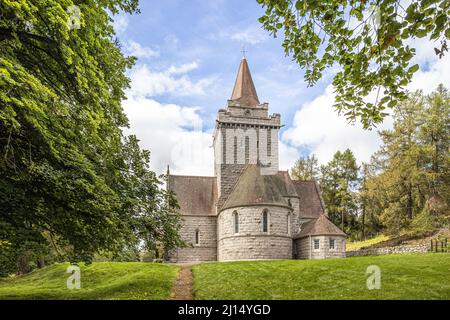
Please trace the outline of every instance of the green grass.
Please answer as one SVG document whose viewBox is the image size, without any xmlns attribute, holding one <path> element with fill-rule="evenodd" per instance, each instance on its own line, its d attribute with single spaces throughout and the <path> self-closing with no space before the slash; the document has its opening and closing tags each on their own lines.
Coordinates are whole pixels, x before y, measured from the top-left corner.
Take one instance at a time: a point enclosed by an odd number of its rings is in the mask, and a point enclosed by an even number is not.
<svg viewBox="0 0 450 320">
<path fill-rule="evenodd" d="M 88 266 L 81 265 L 81 289 L 68 290 L 66 283 L 67 278 L 71 275 L 65 272 L 69 264 L 58 264 L 38 270 L 24 276 L 0 280 L 0 299 L 153 299 L 166 299 L 170 296 L 170 292 L 175 280 L 179 268 L 175 265 L 129 262 L 102 262 L 92 264 Z"/>
<path fill-rule="evenodd" d="M 383 235 L 379 235 L 379 236 L 366 240 L 363 241 L 349 242 L 346 245 L 346 251 L 355 251 L 360 249 L 364 247 L 366 247 L 385 241 L 391 239 L 387 236 Z"/>
<path fill-rule="evenodd" d="M 201 264 L 193 266 L 195 298 L 200 299 L 351 299 L 450 299 L 450 254 L 405 254 L 378 256 L 356 257 L 344 259 L 312 260 L 252 261 L 212 263 Z M 367 279 L 366 270 L 369 265 L 378 265 L 381 270 L 381 290 L 368 290 L 366 285 Z"/>
</svg>

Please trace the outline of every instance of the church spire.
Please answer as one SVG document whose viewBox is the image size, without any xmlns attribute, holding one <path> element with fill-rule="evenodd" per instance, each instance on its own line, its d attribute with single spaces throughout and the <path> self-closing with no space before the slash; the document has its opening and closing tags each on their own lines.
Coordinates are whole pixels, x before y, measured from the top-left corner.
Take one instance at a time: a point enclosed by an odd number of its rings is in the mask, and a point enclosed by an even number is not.
<svg viewBox="0 0 450 320">
<path fill-rule="evenodd" d="M 255 106 L 260 104 L 253 81 L 251 75 L 245 55 L 241 61 L 238 72 L 233 91 L 232 93 L 231 100 L 238 102 L 244 106 Z"/>
</svg>

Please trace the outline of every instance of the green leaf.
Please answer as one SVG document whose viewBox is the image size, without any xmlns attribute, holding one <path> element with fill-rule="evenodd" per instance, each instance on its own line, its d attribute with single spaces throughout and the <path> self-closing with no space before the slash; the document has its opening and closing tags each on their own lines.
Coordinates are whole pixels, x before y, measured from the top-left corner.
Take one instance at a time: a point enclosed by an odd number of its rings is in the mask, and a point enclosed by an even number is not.
<svg viewBox="0 0 450 320">
<path fill-rule="evenodd" d="M 419 66 L 420 65 L 416 64 L 412 66 L 408 69 L 409 74 L 410 73 L 414 73 L 419 70 Z"/>
</svg>

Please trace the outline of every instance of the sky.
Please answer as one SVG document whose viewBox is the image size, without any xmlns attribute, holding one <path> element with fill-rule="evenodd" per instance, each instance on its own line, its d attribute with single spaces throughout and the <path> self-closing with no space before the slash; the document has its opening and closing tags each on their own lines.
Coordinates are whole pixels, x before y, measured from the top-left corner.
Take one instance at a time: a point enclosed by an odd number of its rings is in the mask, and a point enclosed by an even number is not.
<svg viewBox="0 0 450 320">
<path fill-rule="evenodd" d="M 364 130 L 358 123 L 351 125 L 333 110 L 334 95 L 331 85 L 333 74 L 331 69 L 314 87 L 307 87 L 304 78 L 304 71 L 285 54 L 281 45 L 283 38 L 274 38 L 261 28 L 258 18 L 264 14 L 264 9 L 254 0 L 164 0 L 140 0 L 140 14 L 119 14 L 114 17 L 114 26 L 124 54 L 137 56 L 137 63 L 127 73 L 131 80 L 131 88 L 126 91 L 127 99 L 122 103 L 131 127 L 125 130 L 125 134 L 137 134 L 141 147 L 151 151 L 151 169 L 159 173 L 164 172 L 169 164 L 171 173 L 190 175 L 213 175 L 213 157 L 212 138 L 217 111 L 225 106 L 231 95 L 244 45 L 248 62 L 260 101 L 269 103 L 269 113 L 280 113 L 283 126 L 280 132 L 279 156 L 281 170 L 290 169 L 298 157 L 314 153 L 322 164 L 330 161 L 335 151 L 351 148 L 358 162 L 369 161 L 371 155 L 379 149 L 381 142 L 376 130 Z M 421 65 L 408 88 L 412 90 L 421 89 L 427 94 L 435 89 L 439 83 L 450 84 L 450 54 L 441 59 L 434 55 L 433 47 L 438 45 L 423 39 L 410 39 L 410 44 L 416 48 L 417 53 L 412 62 Z M 377 129 L 388 129 L 392 127 L 392 119 L 388 118 Z"/>
</svg>

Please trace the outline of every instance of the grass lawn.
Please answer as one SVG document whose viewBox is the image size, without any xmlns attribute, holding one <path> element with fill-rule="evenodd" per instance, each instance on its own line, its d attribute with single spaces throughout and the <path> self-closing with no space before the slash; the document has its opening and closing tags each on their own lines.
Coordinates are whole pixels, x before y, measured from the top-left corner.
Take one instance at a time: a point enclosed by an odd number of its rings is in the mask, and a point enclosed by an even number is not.
<svg viewBox="0 0 450 320">
<path fill-rule="evenodd" d="M 178 267 L 174 265 L 130 262 L 99 262 L 87 266 L 81 265 L 81 289 L 67 290 L 66 282 L 70 274 L 65 272 L 69 264 L 58 264 L 38 270 L 24 276 L 0 280 L 0 299 L 153 299 L 166 299 L 170 296 L 170 292 L 176 278 Z"/>
<path fill-rule="evenodd" d="M 363 241 L 349 242 L 346 245 L 346 251 L 355 251 L 361 249 L 361 248 L 376 244 L 380 242 L 385 241 L 391 239 L 387 236 L 383 235 L 380 235 L 373 238 L 366 240 Z"/>
<path fill-rule="evenodd" d="M 250 261 L 213 263 L 206 263 L 193 266 L 195 298 L 200 299 L 373 299 L 450 299 L 450 254 L 413 254 L 355 257 L 343 259 L 313 260 Z M 381 270 L 381 290 L 368 290 L 366 284 L 367 279 L 366 270 L 369 265 L 377 265 Z"/>
</svg>

